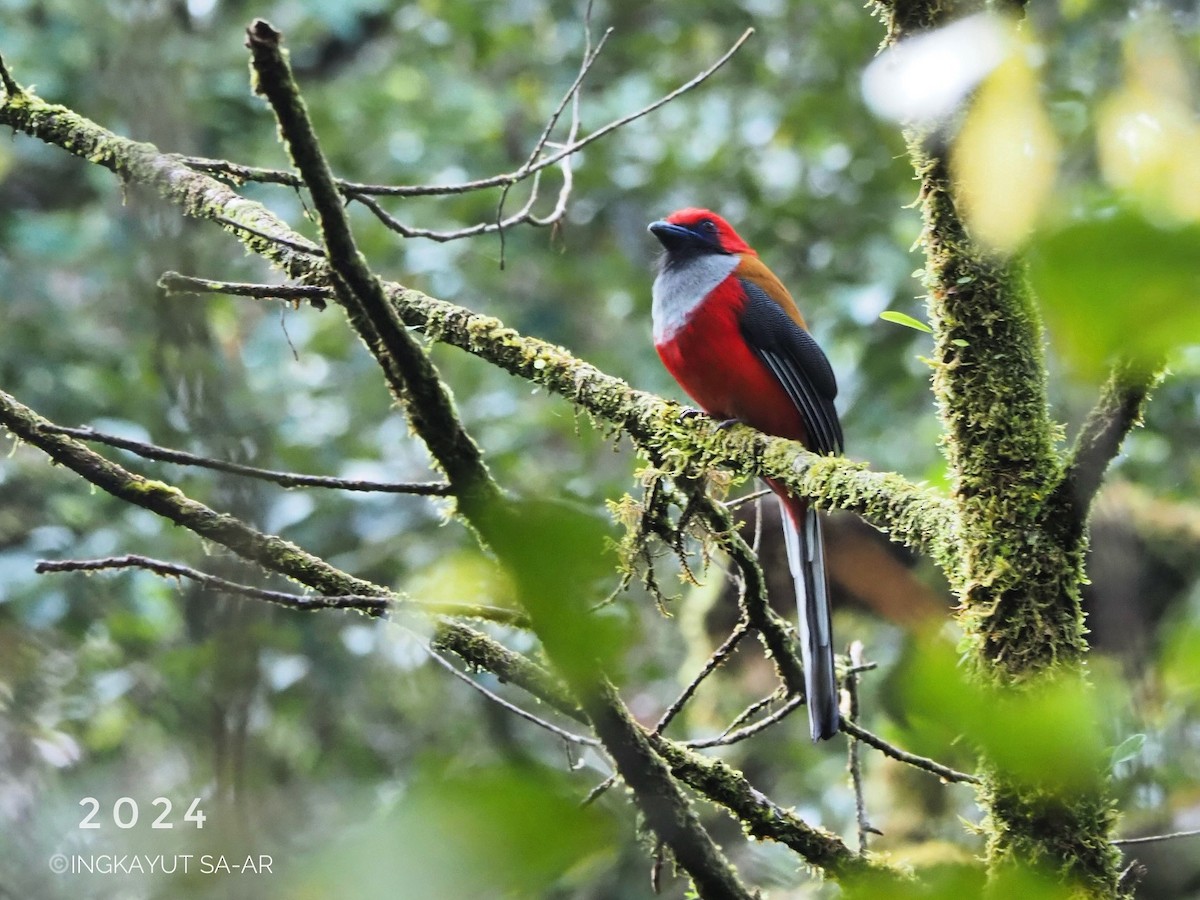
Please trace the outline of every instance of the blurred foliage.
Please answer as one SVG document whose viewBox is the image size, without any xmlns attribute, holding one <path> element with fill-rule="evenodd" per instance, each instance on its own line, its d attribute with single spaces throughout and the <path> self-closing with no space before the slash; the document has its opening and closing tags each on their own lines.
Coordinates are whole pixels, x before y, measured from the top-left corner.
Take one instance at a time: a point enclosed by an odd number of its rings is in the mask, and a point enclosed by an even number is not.
<svg viewBox="0 0 1200 900">
<path fill-rule="evenodd" d="M 95 492 L 23 447 L 0 461 L 0 886 L 15 896 L 269 896 L 392 896 L 396 879 L 436 877 L 423 896 L 482 895 L 474 865 L 497 867 L 491 894 L 649 898 L 649 865 L 630 806 L 614 790 L 585 815 L 565 812 L 608 772 L 429 664 L 419 623 L 381 624 L 353 614 L 296 615 L 141 575 L 34 577 L 35 559 L 144 552 L 245 581 L 256 574 L 153 517 Z M 361 246 L 380 273 L 554 341 L 639 387 L 679 396 L 654 355 L 648 333 L 652 219 L 686 203 L 725 213 L 795 294 L 837 369 L 849 455 L 938 484 L 946 480 L 924 362 L 929 336 L 878 318 L 888 309 L 923 321 L 913 180 L 898 127 L 869 113 L 859 83 L 882 34 L 858 2 L 597 2 L 592 35 L 615 28 L 584 89 L 583 127 L 594 128 L 685 82 L 752 24 L 756 37 L 708 84 L 581 153 L 568 218 L 559 228 L 508 233 L 503 270 L 496 237 L 444 244 L 400 240 L 352 206 Z M 427 459 L 335 309 L 319 314 L 224 297 L 162 298 L 153 285 L 163 270 L 245 281 L 270 277 L 229 238 L 60 151 L 20 138 L 0 140 L 0 385 L 50 418 L 275 468 L 365 478 L 427 479 Z M 261 15 L 284 31 L 316 124 L 339 175 L 393 183 L 446 182 L 516 169 L 576 71 L 584 43 L 581 3 L 360 0 L 334 4 L 305 0 L 0 0 L 0 52 L 18 80 L 112 129 L 171 151 L 276 167 L 286 164 L 269 111 L 249 93 L 242 28 Z M 1106 0 L 1031 6 L 1023 67 L 987 80 L 965 127 L 987 151 L 1017 109 L 1038 135 L 1039 181 L 1026 186 L 1019 166 L 979 196 L 1017 205 L 997 217 L 1001 248 L 1023 240 L 1046 295 L 1056 415 L 1073 428 L 1091 406 L 1106 355 L 1125 348 L 1167 352 L 1173 372 L 1113 473 L 1198 520 L 1200 413 L 1195 291 L 1197 10 L 1181 2 L 1138 11 Z M 1125 655 L 1096 661 L 1095 721 L 1075 709 L 1073 691 L 995 716 L 994 742 L 1083 754 L 1082 766 L 1124 745 L 1113 770 L 1128 829 L 1171 829 L 1199 814 L 1196 532 L 1153 530 L 1154 503 L 1136 515 L 1119 505 L 1103 552 L 1128 579 L 1093 584 L 1089 599 L 1132 615 L 1145 639 L 1130 652 L 1127 626 L 1094 636 Z M 467 601 L 531 590 L 526 568 L 490 572 L 440 501 L 289 490 L 130 460 L 120 460 L 297 543 L 356 574 L 424 596 L 432 580 Z M 635 456 L 567 407 L 456 350 L 432 348 L 499 482 L 521 496 L 555 496 L 594 510 L 629 490 Z M 161 794 L 182 810 L 199 795 L 209 816 L 204 838 L 176 826 L 170 852 L 273 853 L 286 878 L 105 881 L 52 876 L 45 863 L 51 852 L 134 851 L 126 833 L 79 831 L 80 797 L 153 799 Z M 969 747 L 947 744 L 964 720 L 984 727 L 996 709 L 961 685 L 952 658 L 926 648 L 911 680 L 906 632 L 840 602 L 838 634 L 861 639 L 885 672 L 863 676 L 865 725 L 970 768 Z M 969 793 L 867 754 L 869 817 L 886 835 L 875 844 L 933 874 L 945 896 L 972 896 L 978 874 L 963 858 L 979 850 L 958 819 L 978 817 Z M 612 639 L 636 714 L 652 722 L 695 671 L 698 591 L 681 587 L 672 620 L 636 591 L 617 597 Z M 811 747 L 797 718 L 723 754 L 772 797 L 833 830 L 852 834 L 855 814 L 838 744 Z M 712 735 L 771 684 L 761 663 L 742 650 L 672 726 L 672 734 Z M 746 842 L 727 817 L 710 823 L 752 883 L 795 897 L 821 894 L 782 848 Z M 499 191 L 388 204 L 406 223 L 448 228 L 494 217 Z M 1171 847 L 1138 853 L 1151 867 L 1148 897 L 1187 896 L 1198 870 Z M 312 234 L 294 191 L 249 185 L 244 190 Z M 496 630 L 513 647 L 530 650 L 527 636 Z M 566 604 L 550 630 L 584 612 Z"/>
</svg>

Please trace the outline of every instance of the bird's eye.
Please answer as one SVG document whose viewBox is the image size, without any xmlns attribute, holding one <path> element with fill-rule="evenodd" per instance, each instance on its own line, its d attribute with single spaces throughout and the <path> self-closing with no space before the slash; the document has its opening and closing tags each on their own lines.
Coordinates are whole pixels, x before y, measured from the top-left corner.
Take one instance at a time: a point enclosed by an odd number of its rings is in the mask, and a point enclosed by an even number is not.
<svg viewBox="0 0 1200 900">
<path fill-rule="evenodd" d="M 699 227 L 702 232 L 709 235 L 716 235 L 718 231 L 716 224 L 712 220 L 704 219 L 699 223 Z"/>
</svg>

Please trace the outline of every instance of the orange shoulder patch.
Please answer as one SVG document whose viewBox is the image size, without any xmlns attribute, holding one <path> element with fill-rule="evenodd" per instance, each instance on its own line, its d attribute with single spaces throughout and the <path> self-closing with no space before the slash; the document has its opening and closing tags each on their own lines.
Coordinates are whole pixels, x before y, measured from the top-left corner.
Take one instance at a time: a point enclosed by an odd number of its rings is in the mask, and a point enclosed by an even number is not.
<svg viewBox="0 0 1200 900">
<path fill-rule="evenodd" d="M 736 275 L 754 283 L 765 291 L 768 296 L 782 307 L 789 317 L 807 331 L 807 325 L 795 302 L 784 285 L 758 257 L 753 255 L 742 255 L 740 263 L 735 271 Z"/>
</svg>

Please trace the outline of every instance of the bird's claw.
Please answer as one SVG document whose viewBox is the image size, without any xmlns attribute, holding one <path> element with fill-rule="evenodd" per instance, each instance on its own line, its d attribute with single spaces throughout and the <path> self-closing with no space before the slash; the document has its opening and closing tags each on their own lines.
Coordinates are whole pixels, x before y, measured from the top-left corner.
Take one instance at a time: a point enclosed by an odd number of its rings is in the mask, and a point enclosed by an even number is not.
<svg viewBox="0 0 1200 900">
<path fill-rule="evenodd" d="M 677 417 L 677 422 L 682 422 L 708 414 L 702 410 L 691 407 L 683 407 Z M 741 420 L 734 418 L 721 420 L 716 422 L 716 426 L 717 430 L 725 430 L 736 424 L 740 424 Z"/>
</svg>

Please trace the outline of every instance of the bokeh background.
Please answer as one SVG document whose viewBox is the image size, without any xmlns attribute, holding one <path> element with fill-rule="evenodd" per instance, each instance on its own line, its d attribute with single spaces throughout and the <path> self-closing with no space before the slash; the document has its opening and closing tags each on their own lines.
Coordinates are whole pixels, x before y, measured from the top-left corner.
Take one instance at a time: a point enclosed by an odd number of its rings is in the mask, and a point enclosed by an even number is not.
<svg viewBox="0 0 1200 900">
<path fill-rule="evenodd" d="M 419 622 L 379 623 L 351 613 L 296 614 L 139 574 L 34 576 L 36 559 L 144 552 L 243 581 L 260 578 L 182 531 L 96 492 L 31 449 L 8 445 L 0 461 L 0 895 L 32 897 L 482 896 L 651 897 L 650 866 L 634 812 L 618 789 L 581 815 L 575 802 L 608 774 L 600 762 L 501 710 L 429 660 Z M 401 239 L 352 206 L 359 242 L 379 273 L 555 342 L 636 386 L 679 398 L 649 342 L 649 288 L 656 248 L 644 225 L 681 205 L 705 205 L 725 213 L 795 294 L 838 373 L 848 455 L 944 487 L 938 423 L 928 387 L 929 335 L 878 318 L 887 309 L 924 319 L 914 180 L 899 127 L 866 107 L 860 81 L 882 38 L 882 27 L 858 2 L 596 2 L 591 32 L 615 29 L 586 83 L 580 107 L 585 131 L 638 108 L 695 75 L 752 24 L 755 37 L 706 85 L 587 148 L 576 160 L 573 201 L 558 227 L 508 232 L 502 269 L 496 236 L 447 243 Z M 272 277 L 229 236 L 60 151 L 20 137 L 0 141 L 0 386 L 51 419 L 273 468 L 376 479 L 428 479 L 428 462 L 340 314 L 225 297 L 164 297 L 154 284 L 165 269 L 236 281 Z M 17 79 L 114 131 L 178 153 L 284 167 L 271 113 L 250 93 L 242 29 L 259 15 L 283 31 L 324 147 L 339 175 L 384 183 L 454 182 L 516 169 L 577 71 L 585 37 L 581 2 L 120 0 L 0 0 L 0 53 Z M 1199 350 L 1185 333 L 1168 342 L 1170 373 L 1114 468 L 1096 513 L 1089 603 L 1097 680 L 1112 687 L 1105 726 L 1128 833 L 1200 826 Z M 1056 140 L 1052 188 L 1037 211 L 1039 223 L 1125 199 L 1156 227 L 1187 226 L 1197 214 L 1196 64 L 1200 42 L 1194 5 L 1076 1 L 1030 8 L 1035 98 Z M 494 586 L 468 535 L 438 500 L 294 490 L 133 460 L 120 460 L 301 545 L 353 573 L 425 598 L 485 600 Z M 596 508 L 637 490 L 635 453 L 566 404 L 449 347 L 432 352 L 500 483 L 516 492 L 553 492 Z M 907 726 L 898 682 L 920 621 L 936 629 L 952 604 L 930 564 L 897 553 L 843 520 L 836 631 L 882 665 L 862 683 L 864 723 L 903 743 Z M 669 619 L 637 586 L 617 598 L 637 632 L 625 661 L 626 694 L 636 713 L 652 722 L 720 638 L 723 575 L 715 565 L 699 587 L 682 583 L 665 556 L 658 576 L 671 596 Z M 880 846 L 913 863 L 965 860 L 980 850 L 958 818 L 976 816 L 970 793 L 867 754 L 868 809 Z M 809 746 L 800 717 L 723 753 L 777 801 L 853 840 L 854 808 L 842 745 Z M 273 854 L 272 876 L 57 877 L 46 865 L 51 853 L 136 852 Z M 749 651 L 703 689 L 674 733 L 709 735 L 771 686 L 767 668 Z M 823 893 L 782 847 L 745 843 L 733 822 L 705 809 L 725 847 L 773 897 Z M 1071 334 L 1048 334 L 1053 412 L 1072 434 L 1098 390 L 1098 360 L 1060 353 Z M 494 218 L 499 191 L 388 204 L 408 224 L 452 228 Z M 1146 847 L 1148 897 L 1200 896 L 1196 843 Z M 104 821 L 119 796 L 137 799 L 143 819 L 137 828 L 80 831 L 81 798 L 97 797 Z M 286 188 L 247 185 L 244 190 L 311 235 L 300 196 Z M 1060 330 L 1104 329 L 1109 303 L 1059 316 Z M 146 829 L 157 796 L 174 802 L 174 832 Z M 1196 279 L 1184 258 L 1173 303 L 1194 310 Z M 1117 312 L 1113 331 L 1152 324 L 1133 297 Z M 181 813 L 198 796 L 209 818 L 203 831 L 188 830 Z M 1152 256 L 1127 261 L 1149 277 L 1177 263 Z M 1139 114 L 1157 124 L 1123 143 Z M 664 895 L 685 896 L 667 868 Z M 499 632 L 521 650 L 530 640 Z"/>
</svg>

